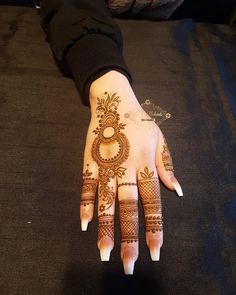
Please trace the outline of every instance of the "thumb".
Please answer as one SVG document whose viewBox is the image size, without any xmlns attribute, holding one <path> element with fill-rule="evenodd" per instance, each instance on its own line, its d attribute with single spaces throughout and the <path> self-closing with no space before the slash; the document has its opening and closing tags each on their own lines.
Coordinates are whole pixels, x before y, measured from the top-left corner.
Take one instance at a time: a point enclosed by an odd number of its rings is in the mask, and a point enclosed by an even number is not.
<svg viewBox="0 0 236 295">
<path fill-rule="evenodd" d="M 176 190 L 177 193 L 179 197 L 183 197 L 183 192 L 181 187 L 178 181 L 174 175 L 174 172 L 172 158 L 165 138 L 162 132 L 160 130 L 160 134 L 157 147 L 156 160 L 156 166 L 158 174 L 161 180 L 166 187 L 172 190 Z"/>
</svg>

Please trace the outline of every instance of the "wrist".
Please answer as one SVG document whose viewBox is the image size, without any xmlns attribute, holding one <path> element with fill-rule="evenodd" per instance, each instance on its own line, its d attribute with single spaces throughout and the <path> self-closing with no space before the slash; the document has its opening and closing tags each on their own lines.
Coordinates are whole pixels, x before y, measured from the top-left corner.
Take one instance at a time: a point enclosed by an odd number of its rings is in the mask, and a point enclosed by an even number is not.
<svg viewBox="0 0 236 295">
<path fill-rule="evenodd" d="M 92 113 L 96 110 L 98 99 L 107 94 L 117 93 L 120 98 L 120 102 L 119 107 L 120 112 L 128 110 L 126 108 L 136 107 L 140 106 L 140 105 L 126 76 L 119 72 L 114 70 L 111 70 L 94 81 L 93 82 L 90 87 L 89 95 L 91 110 Z"/>
</svg>

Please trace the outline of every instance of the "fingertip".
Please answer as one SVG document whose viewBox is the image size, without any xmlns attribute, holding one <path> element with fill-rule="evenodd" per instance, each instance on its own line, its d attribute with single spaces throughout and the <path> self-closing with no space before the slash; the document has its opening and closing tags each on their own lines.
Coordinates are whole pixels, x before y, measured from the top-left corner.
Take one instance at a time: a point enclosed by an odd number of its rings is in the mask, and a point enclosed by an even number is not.
<svg viewBox="0 0 236 295">
<path fill-rule="evenodd" d="M 109 261 L 110 259 L 110 257 L 111 249 L 107 248 L 100 248 L 100 255 L 101 261 Z"/>
<path fill-rule="evenodd" d="M 159 261 L 160 259 L 160 248 L 156 247 L 151 249 L 150 248 L 150 253 L 152 261 Z"/>
<path fill-rule="evenodd" d="M 85 211 L 86 212 L 81 211 L 80 217 L 81 221 L 81 230 L 83 231 L 87 231 L 89 223 L 92 221 L 93 216 L 93 212 Z"/>
<path fill-rule="evenodd" d="M 158 240 L 154 239 L 153 239 L 149 241 L 149 246 L 150 254 L 152 261 L 159 261 L 160 259 L 160 250 L 161 246 Z"/>
<path fill-rule="evenodd" d="M 114 246 L 114 242 L 111 238 L 106 236 L 107 237 L 102 237 L 100 241 L 98 241 L 98 247 L 100 251 L 100 255 L 101 261 L 109 261 L 110 259 L 110 254 Z"/>
<path fill-rule="evenodd" d="M 137 262 L 138 256 L 138 243 L 135 242 L 134 244 L 124 243 L 121 244 L 121 259 L 123 263 L 124 273 L 127 275 L 132 275 L 134 272 L 134 268 L 136 260 Z"/>
<path fill-rule="evenodd" d="M 183 192 L 181 187 L 177 179 L 175 179 L 177 178 L 173 176 L 172 178 L 171 176 L 171 180 L 170 178 L 172 184 L 174 188 L 174 189 L 179 197 L 183 197 Z"/>
<path fill-rule="evenodd" d="M 135 260 L 133 257 L 128 257 L 130 258 L 124 258 L 123 262 L 124 272 L 127 275 L 133 275 L 134 270 Z"/>
<path fill-rule="evenodd" d="M 87 219 L 82 219 L 81 222 L 81 230 L 83 231 L 87 231 L 88 226 L 89 222 L 89 220 Z"/>
</svg>

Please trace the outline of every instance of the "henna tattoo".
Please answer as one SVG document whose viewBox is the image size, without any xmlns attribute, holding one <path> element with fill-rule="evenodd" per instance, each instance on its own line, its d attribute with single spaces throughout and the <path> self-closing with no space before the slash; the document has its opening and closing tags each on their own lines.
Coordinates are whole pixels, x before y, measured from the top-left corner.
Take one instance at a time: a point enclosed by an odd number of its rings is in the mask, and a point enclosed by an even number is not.
<svg viewBox="0 0 236 295">
<path fill-rule="evenodd" d="M 167 144 L 165 137 L 164 140 L 163 150 L 161 154 L 162 156 L 162 160 L 166 171 L 172 171 L 172 172 L 174 171 L 173 166 L 172 158 L 168 147 Z"/>
<path fill-rule="evenodd" d="M 146 232 L 150 232 L 154 233 L 158 231 L 161 231 L 163 227 L 162 209 L 160 193 L 159 182 L 157 177 L 153 177 L 154 173 L 154 171 L 150 172 L 149 171 L 148 167 L 144 167 L 144 172 L 140 172 L 140 176 L 143 178 L 138 180 L 138 185 L 144 210 L 145 219 L 146 227 Z"/>
<path fill-rule="evenodd" d="M 105 211 L 106 208 L 104 204 L 101 204 L 99 207 L 99 211 L 101 212 Z"/>
<path fill-rule="evenodd" d="M 117 186 L 118 188 L 122 186 L 137 186 L 137 183 L 126 182 L 124 183 L 117 184 L 119 185 Z"/>
<path fill-rule="evenodd" d="M 115 194 L 113 190 L 113 187 L 109 187 L 108 182 L 113 178 L 117 177 L 121 178 L 125 173 L 126 168 L 120 166 L 127 160 L 129 153 L 129 143 L 127 137 L 120 131 L 125 128 L 125 124 L 119 122 L 120 118 L 117 109 L 120 102 L 119 97 L 116 92 L 111 95 L 106 92 L 104 93 L 108 96 L 105 98 L 98 98 L 98 105 L 96 109 L 97 115 L 98 120 L 99 118 L 99 125 L 93 132 L 97 135 L 92 145 L 92 157 L 97 163 L 99 167 L 99 179 L 100 183 L 99 194 L 102 198 L 105 203 L 106 209 L 109 209 L 112 205 L 115 198 Z M 103 148 L 108 148 L 111 155 L 107 158 L 103 153 Z"/>
<path fill-rule="evenodd" d="M 145 219 L 146 227 L 146 231 L 149 232 L 155 233 L 157 231 L 162 231 L 163 229 L 163 218 L 160 216 L 146 216 Z"/>
<path fill-rule="evenodd" d="M 125 242 L 130 243 L 139 241 L 138 240 L 138 201 L 136 200 L 124 200 L 119 202 L 120 206 L 120 216 L 121 236 L 121 243 Z"/>
<path fill-rule="evenodd" d="M 80 200 L 81 205 L 86 206 L 90 204 L 94 204 L 95 197 L 97 189 L 98 181 L 97 179 L 90 177 L 92 174 L 92 172 L 89 172 L 88 167 L 89 169 L 89 164 L 87 164 L 87 168 L 85 172 L 83 174 L 83 181 L 81 197 L 81 202 Z"/>
<path fill-rule="evenodd" d="M 102 215 L 98 216 L 99 227 L 98 228 L 98 241 L 102 240 L 100 239 L 106 236 L 110 237 L 113 242 L 114 240 L 114 215 L 108 214 L 103 213 Z"/>
<path fill-rule="evenodd" d="M 85 172 L 82 173 L 82 174 L 85 179 L 89 179 L 87 178 L 92 179 L 93 179 L 95 178 L 90 178 L 90 177 L 92 174 L 92 172 L 89 172 L 89 164 L 85 165 L 87 166 L 87 170 L 86 168 Z"/>
</svg>

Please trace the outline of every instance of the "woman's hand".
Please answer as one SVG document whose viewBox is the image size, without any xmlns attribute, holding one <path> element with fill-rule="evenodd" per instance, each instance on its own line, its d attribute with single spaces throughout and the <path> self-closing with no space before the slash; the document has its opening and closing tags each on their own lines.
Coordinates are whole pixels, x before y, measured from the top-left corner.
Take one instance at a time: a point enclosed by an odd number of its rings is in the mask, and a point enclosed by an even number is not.
<svg viewBox="0 0 236 295">
<path fill-rule="evenodd" d="M 179 196 L 183 195 L 180 185 L 174 176 L 172 160 L 164 136 L 159 128 L 143 110 L 137 100 L 126 78 L 120 72 L 111 71 L 92 83 L 90 90 L 91 119 L 87 135 L 84 157 L 83 183 L 80 212 L 82 231 L 87 230 L 88 224 L 93 219 L 95 194 L 98 190 L 98 246 L 102 261 L 108 261 L 114 245 L 114 222 L 115 204 L 118 196 L 121 234 L 121 256 L 126 274 L 133 274 L 134 264 L 138 257 L 138 196 L 140 195 L 144 211 L 146 230 L 146 240 L 152 260 L 159 260 L 160 251 L 163 241 L 163 228 L 162 207 L 160 194 L 159 177 L 166 186 L 172 190 L 176 189 Z"/>
</svg>

